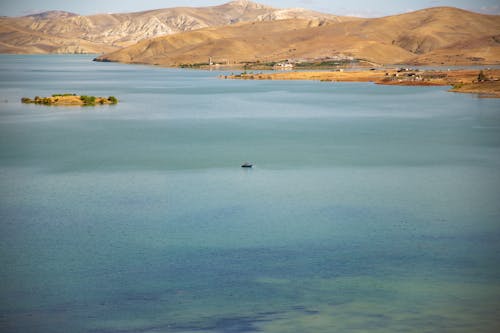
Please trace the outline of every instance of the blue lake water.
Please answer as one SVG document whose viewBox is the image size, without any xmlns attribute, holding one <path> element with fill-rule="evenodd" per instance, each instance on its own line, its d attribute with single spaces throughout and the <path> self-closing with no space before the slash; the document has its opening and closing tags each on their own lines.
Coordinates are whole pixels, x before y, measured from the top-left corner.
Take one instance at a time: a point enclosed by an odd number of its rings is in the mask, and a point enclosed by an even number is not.
<svg viewBox="0 0 500 333">
<path fill-rule="evenodd" d="M 500 100 L 449 93 L 446 87 L 399 87 L 357 83 L 234 81 L 217 79 L 219 72 L 193 71 L 93 62 L 91 56 L 0 56 L 0 332 L 186 332 L 225 333 L 245 332 L 296 333 L 312 332 L 499 332 L 500 322 Z M 52 107 L 20 104 L 20 97 L 45 96 L 61 92 L 117 97 L 121 102 L 116 106 L 79 107 Z M 244 161 L 254 162 L 253 170 L 239 168 Z"/>
</svg>

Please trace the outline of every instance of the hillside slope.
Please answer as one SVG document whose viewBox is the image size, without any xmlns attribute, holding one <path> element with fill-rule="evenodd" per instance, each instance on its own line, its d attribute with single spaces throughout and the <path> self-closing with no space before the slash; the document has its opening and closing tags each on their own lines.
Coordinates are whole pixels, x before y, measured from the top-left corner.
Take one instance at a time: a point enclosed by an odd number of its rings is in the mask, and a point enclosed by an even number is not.
<svg viewBox="0 0 500 333">
<path fill-rule="evenodd" d="M 0 17 L 0 52 L 5 53 L 102 53 L 132 45 L 141 40 L 154 37 L 208 27 L 229 25 L 241 22 L 282 20 L 291 18 L 342 21 L 351 19 L 300 9 L 278 9 L 244 0 L 237 0 L 218 6 L 196 8 L 186 7 L 171 8 L 132 13 L 112 14 L 102 14 L 86 16 L 81 16 L 71 13 L 56 11 L 21 17 Z"/>
<path fill-rule="evenodd" d="M 500 16 L 483 15 L 449 7 L 437 7 L 383 18 L 334 21 L 292 19 L 281 21 L 242 23 L 229 26 L 208 28 L 145 40 L 134 45 L 112 53 L 101 56 L 97 60 L 177 66 L 184 64 L 206 63 L 210 56 L 216 62 L 234 64 L 249 62 L 268 62 L 288 60 L 295 61 L 305 61 L 341 57 L 352 57 L 382 64 L 410 63 L 429 64 L 500 64 Z"/>
</svg>

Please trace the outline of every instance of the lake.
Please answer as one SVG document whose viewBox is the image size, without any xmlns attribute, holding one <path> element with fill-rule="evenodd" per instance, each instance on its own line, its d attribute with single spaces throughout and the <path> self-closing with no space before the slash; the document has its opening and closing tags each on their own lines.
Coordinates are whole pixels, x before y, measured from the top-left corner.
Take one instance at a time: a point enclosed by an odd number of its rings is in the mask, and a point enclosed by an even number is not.
<svg viewBox="0 0 500 333">
<path fill-rule="evenodd" d="M 183 70 L 94 62 L 91 55 L 0 55 L 0 332 L 174 332 L 233 333 L 242 332 L 299 333 L 310 332 L 498 332 L 500 322 L 500 100 L 446 92 L 447 87 L 404 87 L 354 83 L 219 80 L 220 72 Z M 20 104 L 21 97 L 48 96 L 56 92 L 118 97 L 119 105 L 88 107 L 54 107 Z M 254 163 L 252 170 L 239 167 L 245 160 Z"/>
</svg>

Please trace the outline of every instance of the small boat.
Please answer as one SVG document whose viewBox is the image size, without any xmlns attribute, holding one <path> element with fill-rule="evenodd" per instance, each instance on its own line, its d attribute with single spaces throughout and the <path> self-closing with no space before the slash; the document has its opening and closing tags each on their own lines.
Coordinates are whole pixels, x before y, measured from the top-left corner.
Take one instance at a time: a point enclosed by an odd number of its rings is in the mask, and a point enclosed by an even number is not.
<svg viewBox="0 0 500 333">
<path fill-rule="evenodd" d="M 243 168 L 252 168 L 253 166 L 251 163 L 247 162 L 244 163 L 240 166 Z"/>
</svg>

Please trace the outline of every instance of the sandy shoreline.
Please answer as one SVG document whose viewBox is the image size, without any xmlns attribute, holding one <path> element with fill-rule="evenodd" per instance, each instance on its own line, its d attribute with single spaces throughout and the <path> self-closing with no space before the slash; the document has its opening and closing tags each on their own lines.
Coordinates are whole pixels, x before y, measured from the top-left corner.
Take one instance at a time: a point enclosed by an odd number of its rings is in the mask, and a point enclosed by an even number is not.
<svg viewBox="0 0 500 333">
<path fill-rule="evenodd" d="M 327 82 L 371 82 L 384 85 L 425 86 L 451 86 L 450 92 L 472 93 L 479 94 L 483 97 L 491 97 L 500 98 L 500 69 L 483 70 L 485 82 L 478 82 L 479 70 L 429 70 L 407 69 L 392 69 L 388 70 L 369 70 L 346 72 L 348 71 L 304 71 L 299 72 L 293 71 L 273 73 L 247 73 L 225 76 L 220 77 L 226 79 L 259 80 L 313 80 Z"/>
</svg>

